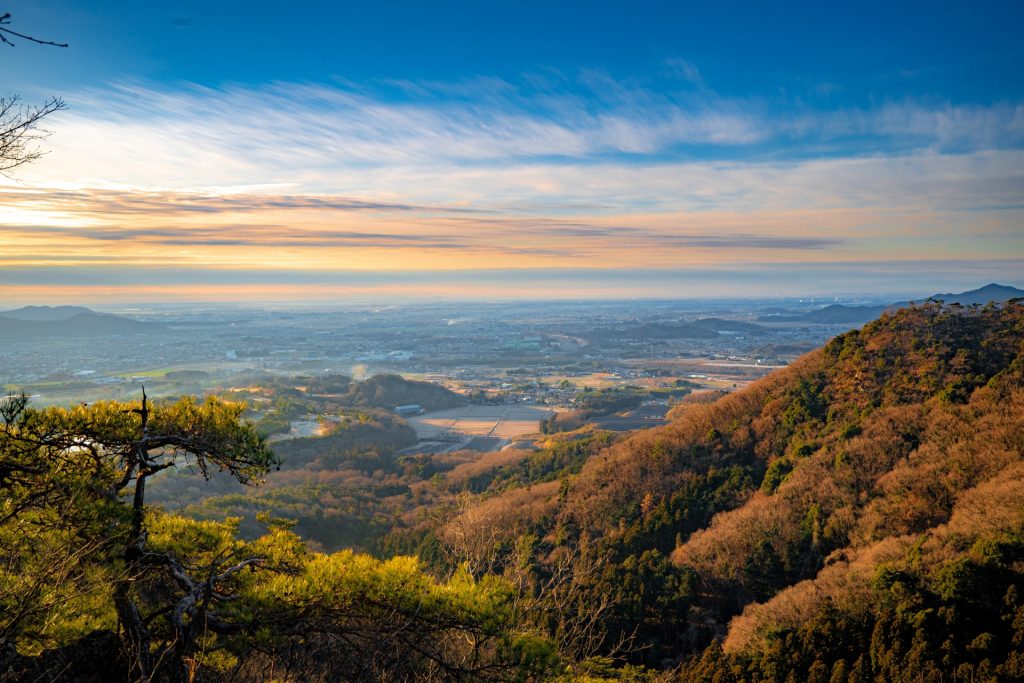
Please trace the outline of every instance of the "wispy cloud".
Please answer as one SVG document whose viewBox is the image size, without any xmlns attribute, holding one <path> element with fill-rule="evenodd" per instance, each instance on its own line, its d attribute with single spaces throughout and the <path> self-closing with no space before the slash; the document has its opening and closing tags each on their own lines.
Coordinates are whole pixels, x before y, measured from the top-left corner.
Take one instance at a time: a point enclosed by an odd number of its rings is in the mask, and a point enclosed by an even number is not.
<svg viewBox="0 0 1024 683">
<path fill-rule="evenodd" d="M 1009 102 L 987 106 L 908 101 L 888 102 L 863 110 L 819 110 L 795 102 L 721 97 L 708 88 L 652 89 L 643 83 L 616 79 L 599 69 L 573 75 L 541 74 L 515 83 L 487 77 L 456 83 L 388 82 L 371 85 L 281 83 L 259 87 L 228 86 L 216 89 L 185 85 L 172 89 L 123 84 L 68 96 L 72 109 L 53 121 L 52 154 L 25 172 L 25 179 L 45 185 L 54 200 L 71 206 L 75 197 L 57 194 L 54 184 L 91 189 L 86 200 L 99 208 L 104 200 L 98 189 L 115 188 L 122 193 L 102 210 L 114 212 L 200 212 L 265 208 L 265 193 L 284 203 L 342 211 L 434 207 L 467 210 L 563 212 L 585 205 L 605 205 L 608 210 L 754 210 L 778 206 L 1001 205 L 1018 204 L 1024 142 L 1024 105 Z M 700 77 L 696 65 L 679 59 L 671 63 L 683 80 Z M 269 187 L 270 191 L 232 191 L 243 186 Z M 133 199 L 126 189 L 148 190 Z"/>
<path fill-rule="evenodd" d="M 782 271 L 813 256 L 821 262 L 875 262 L 887 258 L 988 260 L 1024 254 L 1024 105 L 1010 102 L 984 106 L 906 100 L 855 110 L 815 110 L 795 101 L 726 98 L 714 92 L 695 64 L 679 58 L 666 64 L 679 88 L 655 88 L 592 68 L 572 75 L 538 72 L 515 82 L 487 77 L 454 83 L 394 81 L 366 84 L 281 83 L 257 87 L 151 87 L 135 84 L 67 96 L 74 109 L 53 120 L 52 154 L 26 170 L 22 182 L 0 182 L 0 267 L 9 268 L 110 264 L 151 268 L 170 263 L 197 268 L 326 272 L 352 270 L 515 268 L 740 268 L 769 259 Z"/>
<path fill-rule="evenodd" d="M 304 194 L 273 194 L 265 191 L 247 192 L 208 192 L 95 188 L 69 189 L 9 186 L 0 188 L 0 198 L 8 203 L 18 203 L 24 205 L 59 206 L 68 211 L 106 215 L 169 215 L 197 213 L 255 212 L 276 209 L 305 209 L 343 212 L 360 211 L 472 213 L 477 211 L 468 207 L 415 205 L 406 203 L 368 201 L 339 196 Z"/>
<path fill-rule="evenodd" d="M 740 148 L 760 157 L 809 158 L 827 152 L 858 156 L 864 149 L 887 154 L 923 150 L 1018 148 L 1024 143 L 1024 106 L 1013 102 L 988 106 L 908 101 L 882 103 L 870 109 L 828 111 L 811 108 L 797 101 L 728 98 L 707 89 L 655 90 L 638 83 L 618 80 L 603 71 L 589 70 L 570 78 L 559 75 L 513 83 L 496 79 L 479 79 L 462 83 L 390 82 L 371 86 L 282 83 L 253 88 L 230 86 L 218 89 L 187 85 L 171 90 L 129 84 L 69 95 L 73 109 L 55 122 L 54 158 L 61 158 L 63 171 L 110 180 L 209 186 L 234 178 L 234 183 L 289 181 L 326 188 L 333 172 L 369 168 L 512 164 L 548 159 L 569 163 L 590 163 L 618 156 L 632 160 L 707 160 L 734 158 Z M 701 79 L 696 66 L 680 59 L 670 63 L 688 81 Z"/>
<path fill-rule="evenodd" d="M 605 226 L 551 220 L 509 219 L 457 220 L 436 224 L 435 228 L 454 227 L 450 233 L 430 231 L 420 234 L 396 232 L 358 232 L 341 229 L 313 229 L 275 224 L 242 224 L 222 223 L 213 225 L 145 227 L 113 224 L 89 226 L 7 225 L 8 235 L 28 235 L 38 238 L 106 242 L 127 242 L 135 245 L 194 246 L 234 246 L 254 248 L 282 247 L 387 249 L 410 248 L 555 255 L 567 259 L 610 244 L 619 249 L 669 249 L 694 248 L 736 250 L 746 249 L 817 250 L 842 244 L 845 240 L 838 237 L 790 236 L 748 232 L 694 233 L 685 227 L 669 226 L 659 229 L 624 226 Z M 539 243 L 557 239 L 562 246 L 558 248 L 525 248 L 508 243 L 524 237 Z"/>
<path fill-rule="evenodd" d="M 704 80 L 697 66 L 692 62 L 686 59 L 678 57 L 666 59 L 665 64 L 669 74 L 673 77 L 681 79 L 696 86 L 704 86 Z"/>
</svg>

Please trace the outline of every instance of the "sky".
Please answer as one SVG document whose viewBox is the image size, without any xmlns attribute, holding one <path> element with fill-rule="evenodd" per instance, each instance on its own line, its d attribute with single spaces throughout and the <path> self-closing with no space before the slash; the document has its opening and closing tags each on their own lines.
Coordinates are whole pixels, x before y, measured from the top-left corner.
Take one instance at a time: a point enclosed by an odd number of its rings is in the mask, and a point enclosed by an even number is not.
<svg viewBox="0 0 1024 683">
<path fill-rule="evenodd" d="M 69 107 L 46 118 L 45 157 L 0 179 L 0 304 L 185 301 L 342 301 L 381 298 L 576 298 L 917 295 L 971 288 L 993 281 L 1024 286 L 1024 6 L 1018 2 L 514 2 L 131 2 L 36 0 L 0 3 L 15 30 L 71 46 L 0 45 L 0 97 L 18 96 L 31 105 L 59 95 Z"/>
</svg>

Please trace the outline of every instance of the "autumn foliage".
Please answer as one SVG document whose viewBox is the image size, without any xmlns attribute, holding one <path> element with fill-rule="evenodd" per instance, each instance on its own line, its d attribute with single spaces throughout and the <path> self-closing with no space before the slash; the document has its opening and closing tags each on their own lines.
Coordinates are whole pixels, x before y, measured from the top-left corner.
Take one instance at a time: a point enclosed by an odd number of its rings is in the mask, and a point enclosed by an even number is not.
<svg viewBox="0 0 1024 683">
<path fill-rule="evenodd" d="M 47 678 L 58 667 L 100 666 L 90 675 L 155 680 L 263 680 L 270 669 L 281 680 L 546 679 L 728 681 L 1014 681 L 1024 676 L 1024 303 L 968 308 L 931 303 L 891 312 L 741 391 L 674 411 L 670 424 L 620 437 L 598 432 L 556 435 L 539 451 L 409 456 L 348 446 L 372 431 L 401 436 L 401 427 L 374 413 L 317 443 L 293 444 L 279 482 L 256 497 L 241 493 L 279 463 L 255 429 L 240 420 L 241 408 L 215 400 L 157 406 L 110 404 L 70 410 L 32 410 L 16 397 L 5 403 L 0 441 L 0 663 L 8 678 Z M 176 515 L 138 502 L 139 483 L 166 467 L 164 492 L 189 492 L 192 480 L 222 468 L 233 482 L 231 492 Z M 321 553 L 295 531 L 338 545 L 363 543 L 379 557 L 352 552 Z M 99 663 L 88 652 L 111 646 L 121 654 Z M 292 514 L 299 526 L 272 518 Z"/>
<path fill-rule="evenodd" d="M 1024 456 L 1024 305 L 1020 301 L 997 306 L 963 308 L 932 303 L 894 312 L 844 335 L 748 388 L 709 404 L 690 406 L 667 426 L 634 434 L 596 454 L 557 490 L 537 486 L 481 500 L 477 514 L 500 521 L 498 538 L 527 532 L 542 539 L 535 560 L 540 568 L 563 549 L 582 542 L 605 549 L 611 558 L 603 579 L 592 583 L 595 594 L 634 585 L 604 622 L 610 642 L 623 633 L 634 633 L 643 646 L 624 658 L 658 668 L 681 665 L 682 680 L 937 680 L 972 675 L 977 680 L 1016 680 L 1024 657 L 1024 613 L 1017 586 L 1024 573 L 1024 490 L 1020 486 Z"/>
</svg>

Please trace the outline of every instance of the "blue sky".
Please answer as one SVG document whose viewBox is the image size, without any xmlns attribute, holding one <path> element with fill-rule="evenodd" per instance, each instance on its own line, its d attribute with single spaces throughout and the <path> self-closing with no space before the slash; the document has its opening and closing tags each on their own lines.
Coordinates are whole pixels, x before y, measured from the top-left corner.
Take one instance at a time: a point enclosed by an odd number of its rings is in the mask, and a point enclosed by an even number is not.
<svg viewBox="0 0 1024 683">
<path fill-rule="evenodd" d="M 72 44 L 68 49 L 0 45 L 5 95 L 63 96 L 71 108 L 53 117 L 47 157 L 0 185 L 0 227 L 9 237 L 0 265 L 25 287 L 4 286 L 9 301 L 130 296 L 160 268 L 192 273 L 193 289 L 156 288 L 145 295 L 161 299 L 204 292 L 233 299 L 268 295 L 259 282 L 294 282 L 281 296 L 373 295 L 388 272 L 425 270 L 414 289 L 434 281 L 439 296 L 477 293 L 468 274 L 532 272 L 538 276 L 530 297 L 570 282 L 573 296 L 822 294 L 877 290 L 903 294 L 977 285 L 994 278 L 1024 284 L 1024 95 L 1021 3 L 489 3 L 443 2 L 340 3 L 56 2 L 8 3 L 17 30 Z M 801 264 L 814 278 L 791 275 Z M 339 283 L 371 282 L 354 291 Z"/>
<path fill-rule="evenodd" d="M 1022 84 L 1024 5 L 1016 2 L 721 2 L 308 2 L 291 5 L 274 2 L 35 2 L 7 3 L 21 28 L 73 43 L 74 58 L 56 51 L 18 50 L 14 88 L 38 86 L 41 80 L 58 89 L 130 77 L 165 83 L 192 82 L 210 86 L 288 81 L 328 82 L 337 78 L 361 83 L 378 79 L 457 81 L 479 77 L 515 79 L 525 74 L 550 70 L 571 74 L 582 68 L 600 69 L 662 88 L 678 87 L 679 70 L 667 65 L 678 59 L 690 64 L 702 82 L 727 95 L 803 101 L 824 109 L 866 105 L 885 98 L 934 97 L 953 103 L 991 103 L 1020 97 Z"/>
</svg>

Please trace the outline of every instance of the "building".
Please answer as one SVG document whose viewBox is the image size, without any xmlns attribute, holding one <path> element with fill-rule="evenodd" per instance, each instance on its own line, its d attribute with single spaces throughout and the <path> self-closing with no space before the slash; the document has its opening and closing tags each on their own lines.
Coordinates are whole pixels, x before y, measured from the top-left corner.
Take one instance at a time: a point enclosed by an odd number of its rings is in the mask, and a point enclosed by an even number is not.
<svg viewBox="0 0 1024 683">
<path fill-rule="evenodd" d="M 393 412 L 400 416 L 407 416 L 421 413 L 423 410 L 419 404 L 410 404 L 409 405 L 397 406 Z"/>
</svg>

